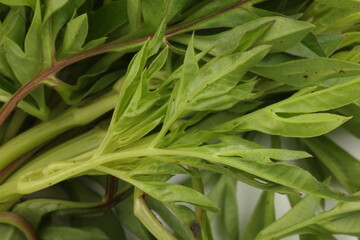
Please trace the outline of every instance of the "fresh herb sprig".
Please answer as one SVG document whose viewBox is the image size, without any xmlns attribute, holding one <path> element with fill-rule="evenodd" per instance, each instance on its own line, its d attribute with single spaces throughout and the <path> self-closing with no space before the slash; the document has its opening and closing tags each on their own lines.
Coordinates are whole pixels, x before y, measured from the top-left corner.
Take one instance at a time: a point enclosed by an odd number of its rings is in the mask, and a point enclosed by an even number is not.
<svg viewBox="0 0 360 240">
<path fill-rule="evenodd" d="M 221 234 L 221 239 L 273 239 L 298 234 L 301 238 L 334 239 L 333 234 L 339 233 L 359 236 L 359 191 L 360 164 L 354 157 L 323 135 L 341 126 L 357 137 L 360 114 L 359 4 L 357 0 L 307 1 L 270 1 L 248 0 L 197 1 L 145 0 L 114 1 L 54 0 L 0 0 L 0 101 L 4 102 L 0 114 L 0 209 L 0 233 L 10 239 L 50 239 L 56 236 L 62 239 L 132 239 L 124 228 L 143 239 L 218 239 L 214 233 Z M 264 191 L 243 232 L 239 231 L 236 189 L 236 179 Z M 280 219 L 275 218 L 275 193 L 287 194 L 293 207 Z M 316 215 L 323 199 L 336 200 L 337 205 Z M 265 147 L 253 140 L 255 136 L 271 136 L 272 148 Z M 285 149 L 282 136 L 297 143 L 294 149 Z M 184 182 L 171 183 L 172 177 L 181 174 L 188 176 Z M 340 184 L 348 193 L 334 189 L 334 183 Z M 300 159 L 303 165 L 288 163 Z"/>
</svg>

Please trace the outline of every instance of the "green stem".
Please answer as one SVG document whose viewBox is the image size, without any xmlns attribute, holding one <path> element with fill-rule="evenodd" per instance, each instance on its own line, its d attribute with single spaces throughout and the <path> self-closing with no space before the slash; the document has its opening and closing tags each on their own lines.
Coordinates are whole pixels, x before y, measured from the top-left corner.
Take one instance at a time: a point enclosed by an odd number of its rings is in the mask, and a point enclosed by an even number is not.
<svg viewBox="0 0 360 240">
<path fill-rule="evenodd" d="M 138 188 L 134 188 L 134 214 L 155 237 L 160 240 L 176 240 L 176 238 L 170 233 L 166 230 L 162 224 L 156 217 L 149 208 L 146 201 L 145 202 L 146 194 Z"/>
<path fill-rule="evenodd" d="M 201 236 L 200 234 L 201 239 L 213 239 L 213 237 L 211 233 L 211 228 L 209 224 L 207 215 L 203 208 L 196 206 L 195 209 L 195 213 L 198 223 L 200 223 L 201 229 Z M 191 177 L 191 180 L 193 188 L 194 189 L 203 194 L 204 194 L 204 187 L 203 182 L 201 177 L 197 177 Z M 198 172 L 200 171 L 196 168 L 190 168 L 194 171 Z"/>
<path fill-rule="evenodd" d="M 203 194 L 204 194 L 204 188 L 202 180 L 200 176 L 198 177 L 191 177 L 191 180 L 193 189 L 194 189 Z M 202 222 L 203 214 L 203 209 L 198 207 L 195 207 L 195 212 L 198 222 L 200 223 Z M 191 170 L 196 171 L 194 172 L 199 172 L 197 168 L 191 168 Z"/>
<path fill-rule="evenodd" d="M 19 109 L 16 111 L 15 111 L 9 124 L 6 129 L 3 140 L 3 144 L 7 142 L 18 134 L 19 131 L 27 116 L 27 114 L 21 110 Z"/>
<path fill-rule="evenodd" d="M 0 212 L 0 223 L 3 223 L 11 225 L 15 227 L 21 231 L 23 233 L 27 240 L 36 240 L 36 234 L 33 228 L 32 227 L 25 219 L 18 215 L 10 212 Z"/>
<path fill-rule="evenodd" d="M 85 106 L 81 107 L 82 106 L 71 108 L 55 118 L 46 122 L 40 124 L 19 135 L 0 147 L 0 169 L 2 169 L 19 157 L 25 153 L 47 141 L 74 127 L 86 125 L 114 108 L 117 98 L 117 92 L 113 92 L 93 101 Z"/>
</svg>

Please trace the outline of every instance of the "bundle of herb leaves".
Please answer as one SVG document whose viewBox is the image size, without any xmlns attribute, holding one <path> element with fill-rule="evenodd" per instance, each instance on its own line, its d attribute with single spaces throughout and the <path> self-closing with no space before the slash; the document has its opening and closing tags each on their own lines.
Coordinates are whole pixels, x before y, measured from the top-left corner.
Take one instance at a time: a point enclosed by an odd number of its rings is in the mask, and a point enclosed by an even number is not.
<svg viewBox="0 0 360 240">
<path fill-rule="evenodd" d="M 360 137 L 360 0 L 59 0 L 0 0 L 0 144 L 0 239 L 134 239 L 135 235 L 141 239 L 232 239 L 251 240 L 280 239 L 286 236 L 299 235 L 301 239 L 336 239 L 332 234 L 347 234 L 360 237 L 360 162 L 349 153 L 324 135 L 338 127 L 345 129 L 356 138 Z M 237 180 L 263 191 L 244 229 L 240 232 L 237 192 Z M 287 195 L 292 207 L 284 216 L 275 219 L 275 193 Z M 335 206 L 329 209 L 324 208 L 324 200 L 335 200 Z M 269 147 L 259 144 L 259 139 L 271 138 Z M 185 176 L 182 181 L 173 182 L 173 176 Z"/>
</svg>

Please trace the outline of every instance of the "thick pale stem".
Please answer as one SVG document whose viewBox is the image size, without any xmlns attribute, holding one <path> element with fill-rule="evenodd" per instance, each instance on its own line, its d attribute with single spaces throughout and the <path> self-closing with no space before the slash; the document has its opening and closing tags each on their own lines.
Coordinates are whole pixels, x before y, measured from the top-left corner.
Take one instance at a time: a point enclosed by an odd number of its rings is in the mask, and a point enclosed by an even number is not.
<svg viewBox="0 0 360 240">
<path fill-rule="evenodd" d="M 2 169 L 20 156 L 43 143 L 76 126 L 81 126 L 91 122 L 114 108 L 117 98 L 117 92 L 113 92 L 99 99 L 97 99 L 83 107 L 79 107 L 71 108 L 59 116 L 53 119 L 38 125 L 19 135 L 0 147 L 0 169 Z"/>
<path fill-rule="evenodd" d="M 149 208 L 145 200 L 146 194 L 139 189 L 135 187 L 134 194 L 134 214 L 155 237 L 160 240 L 176 240 L 176 238 L 170 233 L 166 230 L 162 224 L 156 217 Z"/>
</svg>

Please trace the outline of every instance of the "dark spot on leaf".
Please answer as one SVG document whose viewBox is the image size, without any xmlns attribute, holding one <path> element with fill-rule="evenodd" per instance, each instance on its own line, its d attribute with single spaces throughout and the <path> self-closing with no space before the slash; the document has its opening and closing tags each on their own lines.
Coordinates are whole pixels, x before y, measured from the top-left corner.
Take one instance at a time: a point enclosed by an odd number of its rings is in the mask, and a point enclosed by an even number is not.
<svg viewBox="0 0 360 240">
<path fill-rule="evenodd" d="M 140 197 L 144 200 L 146 200 L 147 196 L 147 194 L 142 194 Z"/>
<path fill-rule="evenodd" d="M 190 100 L 185 101 L 188 103 L 190 103 Z"/>
<path fill-rule="evenodd" d="M 180 164 L 180 162 L 178 161 L 174 161 L 171 163 L 176 164 Z"/>
<path fill-rule="evenodd" d="M 303 75 L 303 76 L 306 80 L 308 77 L 308 75 Z"/>
<path fill-rule="evenodd" d="M 278 41 L 282 44 L 284 43 L 282 40 Z"/>
<path fill-rule="evenodd" d="M 346 73 L 343 69 L 339 69 L 338 72 L 339 73 L 344 73 L 345 74 Z"/>
<path fill-rule="evenodd" d="M 233 124 L 235 126 L 239 124 L 241 122 L 237 121 L 234 121 Z"/>
<path fill-rule="evenodd" d="M 50 182 L 47 184 L 50 186 L 53 184 Z"/>
<path fill-rule="evenodd" d="M 319 72 L 314 72 L 316 74 Z"/>
</svg>

